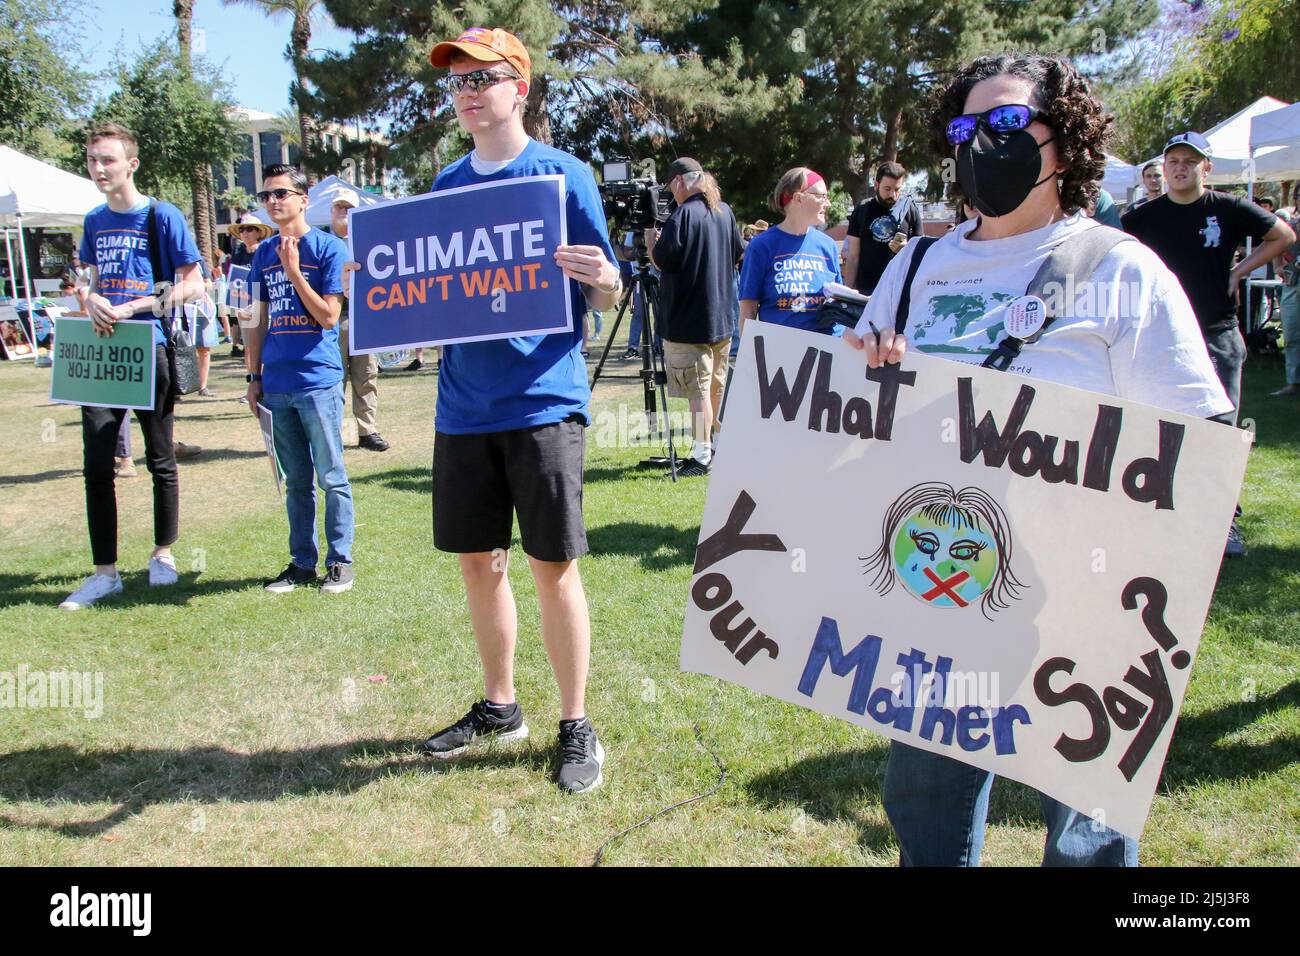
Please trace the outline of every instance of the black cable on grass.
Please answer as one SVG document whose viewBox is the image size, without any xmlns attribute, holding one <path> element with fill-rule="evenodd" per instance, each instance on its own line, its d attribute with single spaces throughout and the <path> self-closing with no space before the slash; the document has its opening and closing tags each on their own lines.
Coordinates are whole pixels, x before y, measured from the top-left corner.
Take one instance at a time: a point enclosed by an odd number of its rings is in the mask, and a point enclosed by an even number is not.
<svg viewBox="0 0 1300 956">
<path fill-rule="evenodd" d="M 626 835 L 677 809 L 712 796 L 717 793 L 726 782 L 727 774 L 727 767 L 715 751 L 709 747 L 704 738 L 699 720 L 693 724 L 694 734 L 698 744 L 713 760 L 719 771 L 719 778 L 711 789 L 660 809 L 634 824 L 611 835 L 600 847 L 594 857 L 591 866 L 598 867 L 602 865 L 604 854 L 611 844 Z M 721 685 L 720 680 L 715 687 L 708 713 L 711 716 L 719 698 Z"/>
</svg>

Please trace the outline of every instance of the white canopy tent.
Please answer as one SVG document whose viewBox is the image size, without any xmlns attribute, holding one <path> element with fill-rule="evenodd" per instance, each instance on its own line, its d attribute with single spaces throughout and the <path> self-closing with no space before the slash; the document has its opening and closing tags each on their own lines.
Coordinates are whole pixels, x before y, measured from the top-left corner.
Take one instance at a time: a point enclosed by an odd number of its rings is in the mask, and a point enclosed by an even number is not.
<svg viewBox="0 0 1300 956">
<path fill-rule="evenodd" d="M 0 144 L 0 225 L 3 229 L 10 268 L 14 271 L 11 232 L 17 231 L 17 241 L 29 314 L 32 309 L 32 293 L 30 273 L 22 232 L 23 228 L 65 228 L 81 226 L 87 212 L 104 202 L 103 196 L 90 180 L 67 172 Z M 15 270 L 12 279 L 16 291 L 17 275 Z"/>
<path fill-rule="evenodd" d="M 321 180 L 309 189 L 308 196 L 307 221 L 309 225 L 317 227 L 329 227 L 331 220 L 331 207 L 340 190 L 351 190 L 358 195 L 360 209 L 385 203 L 391 201 L 384 197 L 361 190 L 337 176 L 331 175 Z M 264 208 L 253 211 L 253 216 L 274 228 L 274 224 Z"/>
<path fill-rule="evenodd" d="M 1106 155 L 1106 166 L 1101 186 L 1117 203 L 1125 203 L 1130 200 L 1132 190 L 1140 184 L 1140 174 L 1139 167 L 1133 166 L 1111 155 Z"/>
<path fill-rule="evenodd" d="M 1279 145 L 1266 146 L 1254 153 L 1252 166 L 1252 126 L 1255 118 L 1282 110 L 1290 104 L 1264 95 L 1240 111 L 1217 124 L 1203 134 L 1210 143 L 1212 168 L 1207 179 L 1207 185 L 1248 184 L 1254 171 L 1254 181 L 1277 181 L 1294 178 L 1295 165 L 1300 162 L 1300 150 Z"/>
<path fill-rule="evenodd" d="M 1300 180 L 1300 102 L 1252 117 L 1250 125 L 1249 146 L 1256 159 L 1256 179 Z"/>
</svg>

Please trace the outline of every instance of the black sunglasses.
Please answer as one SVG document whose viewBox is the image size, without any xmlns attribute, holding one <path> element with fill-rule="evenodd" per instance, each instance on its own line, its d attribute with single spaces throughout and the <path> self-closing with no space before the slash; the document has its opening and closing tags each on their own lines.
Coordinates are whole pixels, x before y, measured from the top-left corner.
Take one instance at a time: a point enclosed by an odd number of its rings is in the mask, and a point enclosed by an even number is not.
<svg viewBox="0 0 1300 956">
<path fill-rule="evenodd" d="M 486 70 L 476 70 L 465 74 L 451 74 L 444 80 L 447 90 L 454 95 L 459 93 L 467 88 L 473 93 L 480 93 L 483 89 L 504 81 L 521 79 L 520 77 L 510 74 Z"/>
<path fill-rule="evenodd" d="M 260 203 L 265 204 L 273 198 L 279 201 L 283 201 L 290 195 L 306 195 L 300 191 L 283 188 L 278 188 L 271 190 L 264 190 L 257 193 L 256 198 Z"/>
<path fill-rule="evenodd" d="M 1024 104 L 1008 104 L 992 108 L 982 113 L 960 115 L 949 122 L 946 128 L 946 135 L 949 143 L 955 146 L 969 141 L 975 134 L 979 125 L 983 125 L 986 129 L 995 134 L 1022 130 L 1036 120 L 1049 121 L 1048 114 Z"/>
</svg>

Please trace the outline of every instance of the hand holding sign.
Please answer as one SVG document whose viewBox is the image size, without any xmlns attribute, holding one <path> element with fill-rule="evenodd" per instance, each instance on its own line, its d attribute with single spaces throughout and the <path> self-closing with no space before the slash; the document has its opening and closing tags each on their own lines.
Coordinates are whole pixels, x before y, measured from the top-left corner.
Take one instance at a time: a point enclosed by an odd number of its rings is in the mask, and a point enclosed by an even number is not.
<svg viewBox="0 0 1300 956">
<path fill-rule="evenodd" d="M 907 351 L 907 341 L 905 336 L 896 333 L 893 328 L 888 328 L 877 330 L 872 327 L 872 338 L 864 339 L 851 329 L 846 329 L 843 337 L 845 342 L 855 349 L 865 353 L 869 368 L 876 369 L 888 364 L 896 364 L 901 362 Z"/>
<path fill-rule="evenodd" d="M 610 294 L 617 290 L 620 275 L 618 268 L 607 260 L 602 249 L 596 246 L 580 245 L 566 245 L 557 247 L 554 256 L 555 261 L 567 278 L 573 279 L 602 293 Z"/>
</svg>

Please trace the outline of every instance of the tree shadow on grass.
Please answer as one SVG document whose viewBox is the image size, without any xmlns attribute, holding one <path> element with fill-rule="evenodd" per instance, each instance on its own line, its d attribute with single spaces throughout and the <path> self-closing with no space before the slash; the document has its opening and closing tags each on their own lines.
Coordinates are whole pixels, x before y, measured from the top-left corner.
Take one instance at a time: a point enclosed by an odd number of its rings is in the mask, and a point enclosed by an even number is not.
<svg viewBox="0 0 1300 956">
<path fill-rule="evenodd" d="M 1239 742 L 1219 743 L 1225 738 L 1279 711 L 1300 708 L 1300 680 L 1295 680 L 1274 692 L 1251 701 L 1237 701 L 1217 709 L 1181 718 L 1177 724 L 1163 772 L 1160 792 L 1173 792 L 1216 781 L 1246 779 L 1275 772 L 1300 762 L 1300 736 L 1282 736 L 1263 743 Z"/>
<path fill-rule="evenodd" d="M 1293 581 L 1300 558 L 1300 549 L 1265 546 L 1251 546 L 1246 560 L 1225 560 L 1217 582 L 1210 613 L 1211 621 L 1224 614 L 1247 616 L 1262 622 L 1278 621 L 1293 616 L 1297 610 Z M 1255 628 L 1250 631 L 1252 636 L 1263 635 L 1266 639 L 1294 642 L 1295 636 L 1283 630 L 1268 628 Z M 1247 516 L 1241 523 L 1249 543 L 1250 520 Z"/>
<path fill-rule="evenodd" d="M 440 774 L 484 768 L 521 767 L 533 772 L 548 772 L 555 763 L 558 744 L 495 749 L 454 762 L 430 760 L 417 752 L 418 741 L 371 738 L 315 747 L 286 750 L 271 749 L 247 753 L 215 746 L 178 749 L 81 750 L 67 745 L 40 747 L 0 756 L 0 800 L 51 805 L 109 803 L 117 806 L 103 817 L 66 822 L 32 821 L 0 813 L 0 828 L 44 830 L 75 838 L 96 838 L 153 805 L 173 803 L 271 802 L 282 798 L 353 793 L 394 774 Z"/>
<path fill-rule="evenodd" d="M 590 550 L 593 555 L 625 555 L 639 558 L 642 568 L 652 571 L 660 571 L 693 563 L 699 533 L 697 528 L 680 528 L 636 522 L 617 522 L 610 524 L 589 528 L 587 534 Z"/>
<path fill-rule="evenodd" d="M 192 459 L 187 459 L 179 464 L 182 474 L 188 469 L 192 469 L 210 462 L 229 460 L 245 460 L 263 458 L 267 457 L 264 449 L 252 450 L 244 450 L 204 447 L 200 455 Z"/>
<path fill-rule="evenodd" d="M 408 467 L 364 474 L 350 479 L 354 485 L 378 485 L 395 491 L 415 493 L 428 498 L 432 493 L 432 479 L 430 469 Z"/>
<path fill-rule="evenodd" d="M 888 751 L 877 748 L 868 750 L 843 750 L 809 758 L 754 778 L 744 785 L 750 794 L 763 805 L 771 809 L 798 808 L 811 817 L 824 823 L 847 822 L 858 829 L 858 844 L 867 852 L 878 853 L 889 851 L 896 843 L 892 827 L 863 813 L 865 808 L 880 805 L 883 774 Z"/>
<path fill-rule="evenodd" d="M 181 573 L 177 584 L 159 588 L 149 587 L 147 571 L 122 571 L 124 593 L 97 606 L 99 611 L 147 606 L 175 606 L 188 604 L 191 599 L 224 592 L 244 590 L 265 583 L 263 578 L 250 577 L 234 579 L 218 578 L 192 572 Z M 36 576 L 9 574 L 0 574 L 0 608 L 29 604 L 56 606 L 80 584 L 82 578 L 77 576 L 55 575 Z"/>
<path fill-rule="evenodd" d="M 82 468 L 74 469 L 61 469 L 29 474 L 0 476 L 0 487 L 15 485 L 33 484 L 70 478 L 81 478 L 83 474 Z"/>
</svg>

